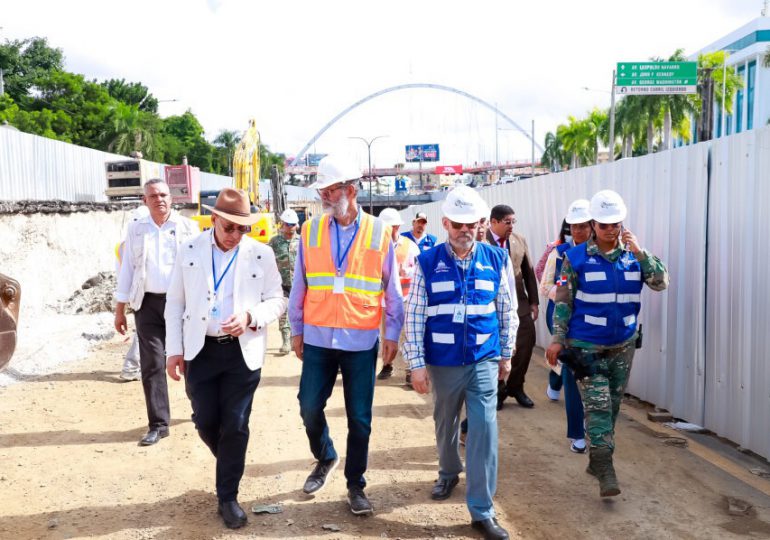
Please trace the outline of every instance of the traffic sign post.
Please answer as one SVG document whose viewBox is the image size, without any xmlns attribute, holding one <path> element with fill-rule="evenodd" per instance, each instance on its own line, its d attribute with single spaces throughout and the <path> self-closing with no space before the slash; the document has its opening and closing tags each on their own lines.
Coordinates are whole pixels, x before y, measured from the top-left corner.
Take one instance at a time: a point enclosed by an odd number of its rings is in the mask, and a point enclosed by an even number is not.
<svg viewBox="0 0 770 540">
<path fill-rule="evenodd" d="M 615 92 L 625 95 L 686 94 L 692 94 L 697 93 L 697 62 L 619 62 L 617 66 L 617 73 L 615 81 Z"/>
</svg>

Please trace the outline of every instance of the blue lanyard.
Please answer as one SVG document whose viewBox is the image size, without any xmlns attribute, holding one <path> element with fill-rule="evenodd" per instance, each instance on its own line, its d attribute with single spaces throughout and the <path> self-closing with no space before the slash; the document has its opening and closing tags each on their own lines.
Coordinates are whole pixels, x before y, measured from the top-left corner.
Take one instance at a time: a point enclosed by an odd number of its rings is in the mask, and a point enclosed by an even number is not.
<svg viewBox="0 0 770 540">
<path fill-rule="evenodd" d="M 468 264 L 468 268 L 466 270 L 462 270 L 460 266 L 456 260 L 454 261 L 456 274 L 461 285 L 461 291 L 462 301 L 464 304 L 467 300 L 466 296 L 468 287 L 468 277 L 472 274 L 473 270 L 473 266 L 476 259 L 477 251 L 474 251 L 473 255 Z M 450 257 L 451 255 L 454 259 L 454 255 L 450 253 Z"/>
<path fill-rule="evenodd" d="M 342 251 L 340 235 L 340 225 L 334 220 L 337 242 L 337 265 L 336 267 L 338 275 L 341 273 L 343 264 L 348 254 L 357 234 L 359 228 L 360 212 L 356 219 L 353 234 L 346 248 Z"/>
<path fill-rule="evenodd" d="M 219 279 L 216 278 L 216 273 L 214 259 L 214 248 L 212 248 L 212 270 L 214 281 L 214 293 L 216 294 L 219 287 L 230 268 L 237 257 L 239 252 L 239 245 L 236 249 L 235 253 L 226 267 Z"/>
</svg>

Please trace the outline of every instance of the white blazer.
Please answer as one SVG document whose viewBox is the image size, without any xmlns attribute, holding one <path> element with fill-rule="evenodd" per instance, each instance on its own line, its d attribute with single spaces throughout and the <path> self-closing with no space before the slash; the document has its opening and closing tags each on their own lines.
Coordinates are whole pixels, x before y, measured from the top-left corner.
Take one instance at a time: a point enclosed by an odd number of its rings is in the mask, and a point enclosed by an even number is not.
<svg viewBox="0 0 770 540">
<path fill-rule="evenodd" d="M 214 285 L 212 271 L 212 229 L 180 245 L 166 298 L 165 316 L 166 322 L 166 356 L 183 355 L 185 360 L 191 361 L 197 356 L 204 344 L 210 310 L 214 301 Z M 241 238 L 239 254 L 234 267 L 233 301 L 235 314 L 245 311 L 250 313 L 252 326 L 238 338 L 246 365 L 253 371 L 262 367 L 266 348 L 267 325 L 286 311 L 287 303 L 281 286 L 282 282 L 272 249 L 248 237 Z"/>
</svg>

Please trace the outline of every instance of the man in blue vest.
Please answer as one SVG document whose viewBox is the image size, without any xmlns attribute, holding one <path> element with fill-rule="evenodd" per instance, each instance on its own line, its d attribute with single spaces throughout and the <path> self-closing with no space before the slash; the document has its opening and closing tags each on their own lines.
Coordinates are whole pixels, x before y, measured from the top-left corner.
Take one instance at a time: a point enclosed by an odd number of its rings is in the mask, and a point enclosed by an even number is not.
<svg viewBox="0 0 770 540">
<path fill-rule="evenodd" d="M 402 235 L 410 239 L 419 247 L 421 251 L 426 251 L 434 247 L 437 242 L 437 238 L 433 235 L 424 232 L 427 225 L 427 215 L 423 212 L 418 212 L 412 222 L 412 230 L 402 233 Z"/>
<path fill-rule="evenodd" d="M 449 240 L 421 253 L 407 302 L 404 355 L 411 368 L 413 389 L 424 394 L 433 388 L 435 430 L 439 460 L 439 477 L 431 491 L 433 500 L 447 500 L 458 483 L 463 466 L 459 451 L 459 430 L 462 405 L 466 404 L 470 432 L 466 450 L 466 498 L 474 529 L 481 531 L 486 539 L 505 540 L 509 535 L 496 521 L 492 498 L 496 490 L 498 454 L 496 399 L 497 382 L 509 375 L 514 344 L 517 304 L 508 284 L 514 281 L 510 259 L 503 249 L 475 241 L 479 219 L 488 215 L 488 207 L 472 187 L 460 186 L 449 193 L 442 206 L 442 223 Z"/>
</svg>

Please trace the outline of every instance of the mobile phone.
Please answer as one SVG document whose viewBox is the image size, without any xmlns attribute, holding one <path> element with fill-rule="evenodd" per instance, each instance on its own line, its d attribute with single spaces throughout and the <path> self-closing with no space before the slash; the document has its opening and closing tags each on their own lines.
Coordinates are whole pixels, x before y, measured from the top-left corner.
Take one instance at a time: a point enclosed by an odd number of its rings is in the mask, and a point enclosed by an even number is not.
<svg viewBox="0 0 770 540">
<path fill-rule="evenodd" d="M 620 233 L 622 247 L 624 251 L 629 251 L 629 247 L 627 243 L 623 242 L 622 238 L 624 231 L 625 233 L 625 228 L 622 224 L 621 226 Z"/>
</svg>

